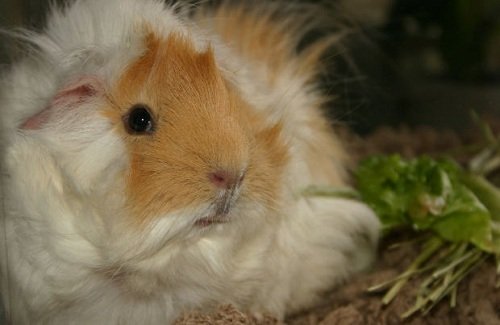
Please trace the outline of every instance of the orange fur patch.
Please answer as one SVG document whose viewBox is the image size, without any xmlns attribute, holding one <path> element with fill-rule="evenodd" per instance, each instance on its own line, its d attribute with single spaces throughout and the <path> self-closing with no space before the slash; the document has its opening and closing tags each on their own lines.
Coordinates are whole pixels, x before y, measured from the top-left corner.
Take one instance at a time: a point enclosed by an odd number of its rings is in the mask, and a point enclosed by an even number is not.
<svg viewBox="0 0 500 325">
<path fill-rule="evenodd" d="M 209 180 L 208 175 L 218 169 L 236 173 L 247 170 L 246 178 L 242 187 L 242 199 L 258 200 L 271 206 L 277 197 L 283 167 L 287 160 L 287 151 L 280 139 L 280 126 L 266 128 L 264 119 L 243 101 L 236 91 L 227 84 L 218 70 L 211 48 L 199 53 L 190 42 L 176 33 L 163 40 L 150 31 L 145 38 L 145 50 L 137 60 L 129 65 L 109 95 L 111 105 L 103 112 L 117 127 L 127 146 L 130 156 L 127 190 L 129 199 L 129 211 L 137 220 L 142 221 L 187 207 L 195 207 L 213 202 L 217 195 L 217 190 Z M 151 135 L 131 135 L 126 132 L 122 120 L 130 108 L 137 103 L 145 104 L 150 107 L 156 127 Z"/>
</svg>

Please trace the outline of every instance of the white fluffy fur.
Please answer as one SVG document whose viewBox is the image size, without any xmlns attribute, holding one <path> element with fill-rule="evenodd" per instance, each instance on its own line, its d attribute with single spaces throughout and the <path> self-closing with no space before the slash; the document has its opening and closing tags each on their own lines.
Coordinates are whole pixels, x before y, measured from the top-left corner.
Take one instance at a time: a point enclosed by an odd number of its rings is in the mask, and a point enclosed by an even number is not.
<svg viewBox="0 0 500 325">
<path fill-rule="evenodd" d="M 318 98 L 306 88 L 305 81 L 285 74 L 279 77 L 274 88 L 261 89 L 265 73 L 236 56 L 207 31 L 199 31 L 187 18 L 177 17 L 173 10 L 158 0 L 78 0 L 63 11 L 53 9 L 46 32 L 28 37 L 40 50 L 13 66 L 3 79 L 0 109 L 2 120 L 2 186 L 6 210 L 2 221 L 5 228 L 1 254 L 3 300 L 12 324 L 166 324 L 173 321 L 180 312 L 195 308 L 208 309 L 220 303 L 231 303 L 250 312 L 267 312 L 279 317 L 309 305 L 327 285 L 335 285 L 368 265 L 378 238 L 378 223 L 372 212 L 362 204 L 342 199 L 297 198 L 297 191 L 313 182 L 302 161 L 300 141 L 314 141 L 301 121 L 307 120 L 307 112 L 299 108 L 313 105 Z M 209 208 L 184 209 L 163 217 L 141 230 L 126 224 L 121 217 L 124 182 L 115 176 L 128 164 L 125 148 L 105 119 L 94 110 L 96 103 L 88 103 L 77 112 L 62 115 L 41 130 L 18 130 L 19 125 L 47 105 L 60 87 L 79 76 L 90 74 L 99 76 L 107 86 L 113 84 L 118 72 L 142 50 L 136 26 L 145 21 L 165 35 L 173 31 L 185 33 L 201 48 L 210 42 L 215 50 L 218 63 L 230 79 L 237 83 L 253 106 L 268 110 L 269 119 L 282 119 L 292 152 L 292 161 L 287 170 L 285 201 L 271 219 L 265 207 L 238 205 L 232 213 L 245 216 L 232 223 L 217 226 L 207 231 L 192 231 L 193 218 Z"/>
</svg>

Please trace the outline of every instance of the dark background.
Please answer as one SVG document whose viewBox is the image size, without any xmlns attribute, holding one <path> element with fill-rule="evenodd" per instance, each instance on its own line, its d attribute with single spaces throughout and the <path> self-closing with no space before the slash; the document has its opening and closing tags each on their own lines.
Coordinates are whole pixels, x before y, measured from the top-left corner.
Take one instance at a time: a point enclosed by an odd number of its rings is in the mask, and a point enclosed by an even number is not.
<svg viewBox="0 0 500 325">
<path fill-rule="evenodd" d="M 500 0 L 338 0 L 324 1 L 302 0 L 306 2 L 316 2 L 325 7 L 325 11 L 332 21 L 342 17 L 347 19 L 356 31 L 344 41 L 348 49 L 340 54 L 333 52 L 328 56 L 323 81 L 325 91 L 337 98 L 331 105 L 331 114 L 360 133 L 367 134 L 380 125 L 429 125 L 439 128 L 449 128 L 460 131 L 469 127 L 470 111 L 474 110 L 486 118 L 500 116 Z M 41 28 L 49 1 L 41 0 L 0 0 L 0 27 L 8 29 L 16 27 Z M 0 39 L 0 62 L 6 65 L 10 57 L 15 57 L 17 43 L 3 35 Z M 318 35 L 328 31 L 318 31 Z"/>
</svg>

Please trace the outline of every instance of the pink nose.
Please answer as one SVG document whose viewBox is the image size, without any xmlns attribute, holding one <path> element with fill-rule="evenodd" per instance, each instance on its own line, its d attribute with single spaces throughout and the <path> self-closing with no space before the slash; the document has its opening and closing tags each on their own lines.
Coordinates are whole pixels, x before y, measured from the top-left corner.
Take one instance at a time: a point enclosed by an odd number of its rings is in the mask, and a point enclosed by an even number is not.
<svg viewBox="0 0 500 325">
<path fill-rule="evenodd" d="M 239 175 L 239 174 L 229 172 L 221 170 L 214 172 L 209 174 L 209 179 L 212 184 L 219 188 L 224 189 L 229 189 L 234 188 L 240 185 L 244 178 L 244 174 Z"/>
</svg>

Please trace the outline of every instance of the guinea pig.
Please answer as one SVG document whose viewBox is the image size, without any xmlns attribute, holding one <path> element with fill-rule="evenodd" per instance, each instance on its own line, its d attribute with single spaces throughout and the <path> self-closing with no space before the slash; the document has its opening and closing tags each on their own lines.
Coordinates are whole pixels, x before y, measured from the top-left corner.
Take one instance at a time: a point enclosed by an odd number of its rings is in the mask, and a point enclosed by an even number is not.
<svg viewBox="0 0 500 325">
<path fill-rule="evenodd" d="M 244 311 L 256 314 L 271 314 L 279 319 L 314 304 L 322 293 L 369 266 L 378 242 L 379 224 L 373 212 L 360 202 L 339 198 L 303 197 L 303 190 L 310 185 L 346 186 L 349 156 L 320 110 L 326 97 L 321 93 L 317 78 L 322 53 L 335 43 L 326 35 L 298 51 L 299 42 L 312 27 L 315 16 L 305 11 L 287 8 L 291 4 L 267 1 L 225 2 L 217 6 L 190 7 L 153 0 L 77 0 L 51 9 L 44 31 L 17 34 L 27 43 L 25 54 L 3 72 L 1 79 L 1 175 L 3 198 L 1 265 L 2 296 L 8 319 L 13 324 L 170 324 L 185 310 L 209 310 L 220 304 L 231 304 Z"/>
</svg>

